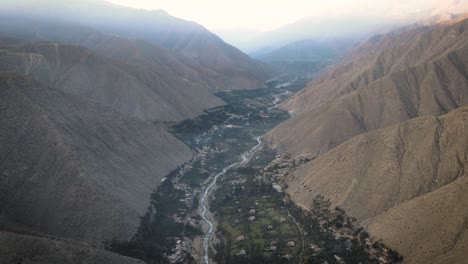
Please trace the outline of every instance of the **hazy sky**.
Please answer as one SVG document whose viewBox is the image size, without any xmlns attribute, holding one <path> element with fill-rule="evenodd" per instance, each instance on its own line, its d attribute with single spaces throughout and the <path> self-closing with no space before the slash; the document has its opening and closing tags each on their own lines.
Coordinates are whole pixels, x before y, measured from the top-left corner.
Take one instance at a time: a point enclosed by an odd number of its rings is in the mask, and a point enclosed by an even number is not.
<svg viewBox="0 0 468 264">
<path fill-rule="evenodd" d="M 305 17 L 341 16 L 345 15 L 362 16 L 380 16 L 386 19 L 397 19 L 411 14 L 418 13 L 460 0 L 228 0 L 107 0 L 111 2 L 123 5 L 147 9 L 163 9 L 177 17 L 198 22 L 209 29 L 248 29 L 262 31 L 268 31 L 296 21 Z"/>
</svg>

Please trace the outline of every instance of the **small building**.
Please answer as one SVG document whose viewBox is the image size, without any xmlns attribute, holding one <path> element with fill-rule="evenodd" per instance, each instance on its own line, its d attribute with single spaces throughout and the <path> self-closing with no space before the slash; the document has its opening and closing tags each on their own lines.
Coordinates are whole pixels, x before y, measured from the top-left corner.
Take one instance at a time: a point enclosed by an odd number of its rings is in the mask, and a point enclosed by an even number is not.
<svg viewBox="0 0 468 264">
<path fill-rule="evenodd" d="M 241 235 L 237 237 L 236 240 L 237 241 L 244 241 L 245 240 L 245 236 L 243 235 Z"/>
<path fill-rule="evenodd" d="M 268 249 L 268 251 L 272 251 L 273 252 L 277 250 L 277 246 L 270 246 Z"/>
<path fill-rule="evenodd" d="M 287 241 L 287 246 L 290 247 L 295 247 L 295 242 L 293 241 L 289 241 L 288 243 Z"/>
<path fill-rule="evenodd" d="M 243 256 L 247 254 L 245 249 L 240 250 L 236 255 L 239 256 Z"/>
</svg>

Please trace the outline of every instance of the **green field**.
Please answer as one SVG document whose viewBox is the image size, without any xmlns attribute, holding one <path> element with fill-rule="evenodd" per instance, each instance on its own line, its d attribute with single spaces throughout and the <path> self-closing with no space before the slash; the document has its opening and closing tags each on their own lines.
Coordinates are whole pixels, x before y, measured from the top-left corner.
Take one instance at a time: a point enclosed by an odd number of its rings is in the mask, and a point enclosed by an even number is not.
<svg viewBox="0 0 468 264">
<path fill-rule="evenodd" d="M 270 183 L 260 181 L 255 178 L 259 171 L 275 157 L 272 153 L 264 150 L 258 156 L 263 159 L 256 159 L 245 167 L 234 170 L 227 175 L 219 182 L 219 186 L 215 194 L 215 198 L 211 203 L 212 210 L 216 212 L 216 219 L 223 242 L 217 260 L 222 263 L 235 263 L 239 262 L 254 263 L 258 261 L 266 263 L 270 261 L 277 263 L 293 261 L 302 250 L 302 240 L 298 229 L 289 216 L 283 200 L 283 194 L 275 192 Z M 294 246 L 286 244 L 292 241 L 294 242 Z M 250 221 L 249 217 L 256 217 Z"/>
</svg>

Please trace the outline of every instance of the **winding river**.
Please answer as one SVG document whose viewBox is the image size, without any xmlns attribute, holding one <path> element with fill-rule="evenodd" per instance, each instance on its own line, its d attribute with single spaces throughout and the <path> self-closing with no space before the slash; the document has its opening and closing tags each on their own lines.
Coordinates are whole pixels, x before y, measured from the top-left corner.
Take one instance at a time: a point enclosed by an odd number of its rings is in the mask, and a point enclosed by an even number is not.
<svg viewBox="0 0 468 264">
<path fill-rule="evenodd" d="M 209 214 L 209 197 L 219 178 L 227 173 L 231 169 L 237 167 L 246 163 L 250 161 L 254 154 L 261 148 L 262 144 L 262 136 L 256 137 L 257 144 L 253 148 L 241 155 L 241 160 L 226 167 L 219 173 L 214 176 L 205 189 L 200 199 L 201 216 L 204 221 L 208 224 L 208 229 L 206 232 L 202 242 L 203 256 L 203 262 L 206 264 L 210 264 L 209 253 L 209 248 L 210 240 L 214 230 L 213 218 Z"/>
</svg>

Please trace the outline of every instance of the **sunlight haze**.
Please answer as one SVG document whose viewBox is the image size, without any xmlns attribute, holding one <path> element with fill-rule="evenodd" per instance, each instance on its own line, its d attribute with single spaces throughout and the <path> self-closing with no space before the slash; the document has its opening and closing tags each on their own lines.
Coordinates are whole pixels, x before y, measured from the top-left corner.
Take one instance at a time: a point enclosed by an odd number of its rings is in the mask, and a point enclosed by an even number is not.
<svg viewBox="0 0 468 264">
<path fill-rule="evenodd" d="M 0 0 L 0 264 L 187 264 L 308 264 L 313 263 L 468 264 L 468 0 L 11 0 Z"/>
<path fill-rule="evenodd" d="M 351 15 L 356 16 L 380 16 L 386 19 L 402 19 L 409 15 L 432 10 L 443 4 L 451 2 L 443 0 L 384 0 L 380 1 L 366 0 L 337 0 L 331 1 L 313 0 L 303 1 L 305 0 L 273 1 L 265 0 L 249 1 L 245 0 L 233 1 L 205 0 L 196 1 L 178 0 L 157 0 L 153 1 L 143 0 L 110 0 L 110 2 L 133 7 L 148 9 L 162 9 L 177 17 L 197 22 L 212 30 L 221 29 L 246 29 L 260 31 L 269 31 L 294 22 L 305 17 L 321 17 Z"/>
</svg>

